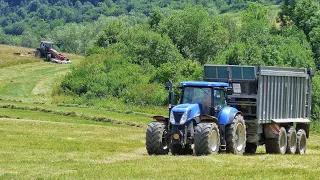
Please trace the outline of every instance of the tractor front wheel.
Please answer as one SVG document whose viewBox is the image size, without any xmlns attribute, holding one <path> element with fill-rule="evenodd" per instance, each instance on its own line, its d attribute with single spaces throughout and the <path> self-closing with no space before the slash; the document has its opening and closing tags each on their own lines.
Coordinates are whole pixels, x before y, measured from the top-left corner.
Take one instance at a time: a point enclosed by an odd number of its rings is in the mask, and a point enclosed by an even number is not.
<svg viewBox="0 0 320 180">
<path fill-rule="evenodd" d="M 166 122 L 160 122 L 156 121 L 158 122 L 151 122 L 148 126 L 146 134 L 146 148 L 149 155 L 163 155 L 168 154 L 169 151 L 167 133 L 166 126 Z"/>
<path fill-rule="evenodd" d="M 195 154 L 199 156 L 202 155 L 216 154 L 219 152 L 220 144 L 220 136 L 219 129 L 217 124 L 213 122 L 209 123 L 201 123 L 196 126 L 195 131 L 194 142 Z"/>
</svg>

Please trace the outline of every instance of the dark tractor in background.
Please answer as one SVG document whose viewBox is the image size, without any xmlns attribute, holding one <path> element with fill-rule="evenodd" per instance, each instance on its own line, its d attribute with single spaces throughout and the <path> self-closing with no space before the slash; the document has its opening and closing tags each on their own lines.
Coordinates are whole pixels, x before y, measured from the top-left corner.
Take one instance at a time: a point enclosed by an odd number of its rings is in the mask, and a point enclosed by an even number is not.
<svg viewBox="0 0 320 180">
<path fill-rule="evenodd" d="M 49 61 L 61 64 L 68 64 L 72 62 L 62 54 L 57 52 L 53 47 L 55 43 L 53 42 L 45 41 L 41 41 L 40 43 L 40 47 L 36 49 L 35 56 L 38 58 L 45 58 L 46 61 Z"/>
</svg>

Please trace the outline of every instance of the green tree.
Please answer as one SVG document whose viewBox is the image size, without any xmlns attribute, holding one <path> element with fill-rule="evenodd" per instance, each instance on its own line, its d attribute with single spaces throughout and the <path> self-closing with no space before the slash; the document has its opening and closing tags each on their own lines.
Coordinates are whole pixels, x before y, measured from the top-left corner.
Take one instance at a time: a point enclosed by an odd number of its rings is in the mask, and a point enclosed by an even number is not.
<svg viewBox="0 0 320 180">
<path fill-rule="evenodd" d="M 151 29 L 157 30 L 160 22 L 162 18 L 162 15 L 161 15 L 159 10 L 155 11 L 152 12 L 148 22 Z"/>
<path fill-rule="evenodd" d="M 320 59 L 320 25 L 316 27 L 312 29 L 312 30 L 309 35 L 310 37 L 310 41 L 312 45 L 313 51 L 315 54 L 316 59 L 316 63 L 319 68 L 320 64 L 320 61 L 319 63 Z"/>
<path fill-rule="evenodd" d="M 221 51 L 225 48 L 228 43 L 229 39 L 228 35 L 228 31 L 222 27 L 220 23 L 216 20 L 210 18 L 208 13 L 202 8 L 190 8 L 183 11 L 174 14 L 168 18 L 164 19 L 161 28 L 162 32 L 168 34 L 185 59 L 190 59 L 198 61 L 203 64 L 207 62 L 210 59 L 214 59 L 217 53 Z"/>
<path fill-rule="evenodd" d="M 182 59 L 182 58 L 177 49 L 172 42 L 169 37 L 165 35 L 161 35 L 148 29 L 148 28 L 141 26 L 137 26 L 132 28 L 129 28 L 121 32 L 119 36 L 119 43 L 115 44 L 114 48 L 115 48 L 120 52 L 125 55 L 129 57 L 133 63 L 136 63 L 141 65 L 149 63 L 158 68 L 161 64 L 171 61 L 172 62 L 176 62 Z"/>
<path fill-rule="evenodd" d="M 110 21 L 99 36 L 96 42 L 95 41 L 95 45 L 102 47 L 107 48 L 112 44 L 116 43 L 120 40 L 118 40 L 118 36 L 122 30 L 123 31 L 125 29 L 124 22 L 123 22 L 119 20 L 113 20 L 111 21 Z"/>
</svg>

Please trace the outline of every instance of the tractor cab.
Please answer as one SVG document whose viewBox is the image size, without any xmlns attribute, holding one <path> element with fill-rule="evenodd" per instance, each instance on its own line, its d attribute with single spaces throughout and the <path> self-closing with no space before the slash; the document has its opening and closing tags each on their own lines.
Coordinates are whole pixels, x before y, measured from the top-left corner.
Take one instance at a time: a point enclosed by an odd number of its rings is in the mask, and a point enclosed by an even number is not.
<svg viewBox="0 0 320 180">
<path fill-rule="evenodd" d="M 45 50 L 47 52 L 51 49 L 53 49 L 53 45 L 56 43 L 53 42 L 45 41 L 41 41 L 40 44 L 40 49 Z"/>
<path fill-rule="evenodd" d="M 214 116 L 217 111 L 225 106 L 226 106 L 225 90 L 225 86 L 221 86 L 221 83 L 217 84 L 217 83 L 213 84 L 210 84 L 210 86 L 187 86 L 187 84 L 181 88 L 183 88 L 180 104 L 199 104 L 201 107 L 202 112 L 199 114 L 209 115 Z M 226 83 L 222 85 L 227 85 Z M 213 86 L 215 85 L 220 85 L 218 86 Z"/>
<path fill-rule="evenodd" d="M 245 125 L 241 112 L 234 108 L 226 105 L 227 95 L 233 93 L 229 83 L 219 82 L 199 82 L 191 81 L 189 82 L 181 82 L 179 87 L 182 91 L 179 105 L 173 106 L 174 100 L 172 86 L 171 82 L 166 83 L 166 89 L 169 90 L 169 98 L 170 102 L 169 107 L 169 117 L 159 116 L 154 116 L 155 122 L 150 123 L 147 130 L 146 139 L 146 147 L 149 154 L 167 154 L 170 148 L 171 154 L 191 154 L 195 153 L 197 155 L 216 154 L 221 151 L 231 152 L 237 154 L 243 154 L 246 140 Z"/>
<path fill-rule="evenodd" d="M 178 125 L 178 124 L 182 125 L 193 119 L 197 120 L 199 116 L 204 115 L 214 116 L 216 117 L 221 109 L 226 106 L 226 92 L 229 86 L 229 83 L 213 82 L 181 82 L 180 85 L 182 92 L 180 100 L 180 104 L 176 106 L 171 109 L 170 119 L 172 124 Z"/>
</svg>

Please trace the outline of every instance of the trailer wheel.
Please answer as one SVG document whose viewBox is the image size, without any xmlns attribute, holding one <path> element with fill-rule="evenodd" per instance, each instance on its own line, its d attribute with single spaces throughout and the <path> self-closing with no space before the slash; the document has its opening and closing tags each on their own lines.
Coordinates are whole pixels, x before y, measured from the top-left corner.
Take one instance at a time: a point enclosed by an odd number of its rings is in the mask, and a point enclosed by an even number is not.
<svg viewBox="0 0 320 180">
<path fill-rule="evenodd" d="M 149 155 L 155 154 L 156 155 L 161 155 L 168 154 L 169 151 L 167 137 L 167 130 L 165 129 L 166 125 L 166 123 L 164 122 L 151 122 L 148 126 L 146 134 L 146 148 Z"/>
<path fill-rule="evenodd" d="M 297 133 L 297 145 L 296 154 L 304 154 L 306 153 L 306 149 L 307 143 L 306 133 L 303 129 L 299 129 Z"/>
<path fill-rule="evenodd" d="M 243 119 L 242 115 L 238 114 L 240 115 L 236 115 L 233 121 L 233 123 L 227 126 L 226 127 L 226 151 L 227 153 L 231 153 L 239 155 L 241 155 L 244 153 L 246 145 L 246 130 L 245 123 Z"/>
<path fill-rule="evenodd" d="M 194 146 L 196 156 L 213 154 L 218 154 L 220 145 L 220 136 L 219 129 L 216 123 L 200 123 L 196 126 L 195 130 L 194 141 Z"/>
<path fill-rule="evenodd" d="M 278 137 L 279 138 L 270 138 L 266 139 L 265 143 L 266 153 L 271 154 L 285 154 L 287 146 L 287 136 L 286 131 L 284 127 L 281 127 L 280 130 Z"/>
<path fill-rule="evenodd" d="M 287 133 L 287 144 L 286 153 L 289 154 L 295 154 L 297 147 L 297 136 L 296 129 L 294 127 L 290 127 L 290 128 Z"/>
<path fill-rule="evenodd" d="M 245 152 L 247 154 L 255 154 L 256 153 L 257 145 L 258 144 L 252 143 L 246 143 Z"/>
</svg>

